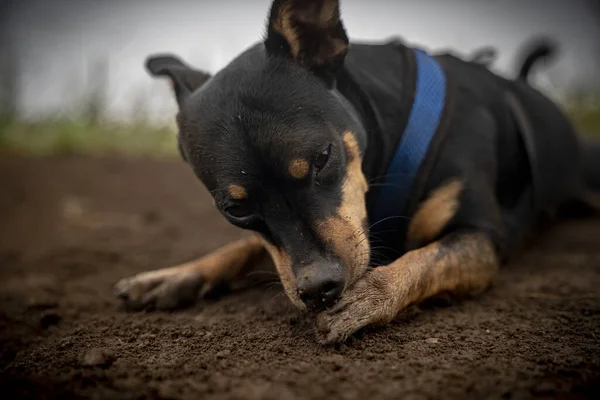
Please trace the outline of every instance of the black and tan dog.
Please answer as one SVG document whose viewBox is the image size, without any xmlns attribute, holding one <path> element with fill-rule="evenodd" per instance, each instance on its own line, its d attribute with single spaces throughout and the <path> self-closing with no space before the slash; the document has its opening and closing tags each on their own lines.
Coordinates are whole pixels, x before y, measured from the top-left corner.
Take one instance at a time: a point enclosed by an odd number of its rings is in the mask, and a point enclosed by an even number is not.
<svg viewBox="0 0 600 400">
<path fill-rule="evenodd" d="M 508 80 L 492 74 L 483 63 L 465 61 L 447 54 L 432 56 L 396 41 L 375 45 L 349 43 L 336 0 L 275 0 L 271 8 L 265 40 L 251 47 L 214 76 L 189 68 L 173 56 L 152 56 L 146 65 L 152 75 L 170 77 L 178 103 L 179 146 L 181 155 L 212 194 L 219 211 L 234 225 L 256 232 L 256 236 L 230 244 L 196 261 L 123 279 L 116 287 L 119 297 L 131 308 L 169 309 L 186 305 L 216 286 L 228 282 L 268 255 L 274 263 L 289 299 L 298 307 L 316 312 L 318 337 L 324 343 L 340 342 L 364 326 L 386 324 L 407 306 L 440 294 L 473 295 L 489 288 L 501 262 L 514 253 L 542 216 L 556 212 L 566 202 L 583 198 L 600 175 L 598 148 L 581 146 L 569 121 L 555 104 L 528 85 L 524 79 Z M 539 55 L 534 51 L 524 65 L 520 78 L 525 78 Z"/>
</svg>

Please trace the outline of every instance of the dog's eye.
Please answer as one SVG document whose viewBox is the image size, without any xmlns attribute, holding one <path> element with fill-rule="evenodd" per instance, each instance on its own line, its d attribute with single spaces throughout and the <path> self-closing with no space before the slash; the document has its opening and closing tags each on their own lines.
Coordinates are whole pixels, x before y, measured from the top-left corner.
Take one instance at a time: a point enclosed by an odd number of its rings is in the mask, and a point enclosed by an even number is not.
<svg viewBox="0 0 600 400">
<path fill-rule="evenodd" d="M 331 144 L 319 154 L 313 164 L 314 167 L 317 172 L 323 169 L 326 165 L 330 158 L 332 145 Z"/>
<path fill-rule="evenodd" d="M 242 203 L 230 206 L 225 209 L 225 212 L 234 218 L 239 219 L 244 219 L 249 217 L 253 215 L 253 212 L 249 205 Z"/>
</svg>

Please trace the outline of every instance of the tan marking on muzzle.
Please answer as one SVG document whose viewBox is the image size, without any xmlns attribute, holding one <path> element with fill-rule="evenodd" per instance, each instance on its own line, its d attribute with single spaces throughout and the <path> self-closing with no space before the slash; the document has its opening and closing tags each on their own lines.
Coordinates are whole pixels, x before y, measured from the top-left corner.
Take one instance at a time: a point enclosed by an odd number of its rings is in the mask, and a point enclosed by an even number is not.
<svg viewBox="0 0 600 400">
<path fill-rule="evenodd" d="M 345 266 L 347 283 L 350 284 L 357 280 L 366 271 L 370 257 L 370 245 L 364 225 L 367 215 L 365 200 L 365 194 L 369 187 L 362 171 L 362 161 L 359 147 L 354 134 L 348 131 L 343 135 L 343 139 L 348 159 L 346 172 L 342 186 L 342 200 L 336 215 L 316 223 L 316 230 L 321 239 L 332 246 L 336 256 L 340 258 Z"/>
<path fill-rule="evenodd" d="M 460 180 L 453 180 L 435 189 L 431 194 L 418 208 L 410 223 L 408 233 L 408 239 L 417 244 L 422 244 L 435 239 L 442 231 L 448 223 L 455 215 L 459 206 L 459 197 L 464 186 Z"/>
<path fill-rule="evenodd" d="M 297 179 L 303 179 L 308 175 L 309 171 L 309 162 L 305 159 L 293 159 L 288 166 L 288 171 L 291 176 Z"/>
<path fill-rule="evenodd" d="M 296 278 L 292 270 L 292 260 L 288 253 L 283 250 L 279 249 L 272 244 L 262 238 L 261 238 L 263 245 L 270 255 L 278 273 L 286 294 L 292 303 L 297 307 L 304 310 L 306 307 L 302 301 L 301 301 L 297 292 Z"/>
<path fill-rule="evenodd" d="M 247 192 L 245 188 L 239 185 L 235 184 L 229 184 L 227 188 L 230 197 L 236 200 L 241 200 L 247 198 Z"/>
</svg>

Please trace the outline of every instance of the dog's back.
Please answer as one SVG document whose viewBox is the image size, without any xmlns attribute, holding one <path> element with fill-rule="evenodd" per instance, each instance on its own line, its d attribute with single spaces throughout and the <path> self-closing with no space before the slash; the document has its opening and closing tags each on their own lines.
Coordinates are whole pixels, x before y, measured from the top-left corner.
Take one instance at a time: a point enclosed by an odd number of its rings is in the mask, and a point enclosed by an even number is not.
<svg viewBox="0 0 600 400">
<path fill-rule="evenodd" d="M 506 216 L 507 223 L 520 224 L 519 220 L 527 220 L 533 215 L 553 215 L 568 208 L 570 213 L 576 204 L 577 213 L 600 209 L 598 198 L 600 191 L 600 143 L 581 137 L 562 108 L 530 84 L 530 74 L 539 61 L 548 61 L 557 55 L 556 43 L 544 38 L 531 40 L 521 51 L 521 65 L 514 80 L 499 77 L 477 63 L 468 62 L 449 55 L 441 56 L 448 68 L 452 70 L 453 76 L 471 90 L 491 96 L 506 104 L 509 119 L 498 139 L 504 143 L 498 147 L 500 170 L 504 161 L 504 167 L 510 170 L 529 171 L 533 190 L 525 191 L 513 208 L 513 212 Z M 527 166 L 520 165 L 523 159 L 521 147 L 527 151 Z M 533 213 L 529 209 L 528 204 L 533 204 Z M 507 184 L 514 188 L 515 181 Z M 496 86 L 497 90 L 492 89 L 489 85 Z M 502 182 L 502 173 L 498 177 Z"/>
<path fill-rule="evenodd" d="M 476 218 L 473 209 L 460 210 L 454 219 L 482 220 L 480 228 L 497 232 L 491 234 L 506 237 L 508 251 L 521 242 L 522 236 L 533 228 L 540 216 L 557 212 L 562 205 L 573 199 L 581 199 L 586 191 L 585 176 L 596 177 L 599 171 L 589 169 L 595 165 L 594 149 L 586 148 L 583 163 L 579 139 L 572 124 L 559 106 L 528 83 L 529 74 L 540 60 L 551 58 L 555 51 L 544 41 L 535 41 L 526 48 L 517 77 L 513 80 L 500 77 L 480 63 L 466 61 L 451 54 L 440 54 L 436 57 L 444 68 L 450 89 L 446 101 L 454 104 L 444 143 L 439 150 L 435 166 L 425 179 L 424 190 L 418 194 L 420 203 L 459 170 L 487 170 L 487 181 L 491 183 L 502 214 L 502 224 L 489 222 L 491 209 Z M 369 136 L 369 143 L 363 165 L 367 178 L 375 182 L 386 171 L 372 167 L 388 164 L 380 162 L 391 158 L 403 134 L 400 128 L 406 124 L 407 113 L 413 100 L 411 83 L 415 78 L 410 76 L 410 48 L 398 41 L 377 45 L 355 45 L 349 50 L 346 65 L 355 82 L 360 82 L 362 92 L 374 106 L 373 119 L 377 120 L 377 129 Z M 479 109 L 492 121 L 476 123 L 466 122 L 472 115 L 473 109 Z M 369 203 L 379 195 L 377 189 L 369 191 Z M 493 168 L 488 168 L 487 159 L 495 164 Z M 468 168 L 462 160 L 472 160 Z M 484 196 L 480 193 L 475 196 L 479 200 Z M 595 181 L 588 177 L 588 184 Z"/>
</svg>

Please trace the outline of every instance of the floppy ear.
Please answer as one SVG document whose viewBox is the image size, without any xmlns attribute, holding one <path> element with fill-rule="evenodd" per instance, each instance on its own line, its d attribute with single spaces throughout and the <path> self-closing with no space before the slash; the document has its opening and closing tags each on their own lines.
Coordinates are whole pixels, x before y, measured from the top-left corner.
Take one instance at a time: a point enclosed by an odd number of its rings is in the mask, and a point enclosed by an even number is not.
<svg viewBox="0 0 600 400">
<path fill-rule="evenodd" d="M 341 20 L 338 0 L 275 0 L 272 5 L 269 17 L 265 46 L 268 54 L 287 57 L 302 66 L 331 79 L 342 63 L 347 52 L 349 42 Z"/>
<path fill-rule="evenodd" d="M 153 55 L 148 57 L 145 64 L 148 71 L 153 77 L 165 76 L 169 78 L 173 87 L 178 104 L 181 105 L 184 99 L 195 90 L 202 86 L 210 77 L 210 74 L 197 70 L 191 68 L 183 63 L 181 60 L 174 56 L 173 55 Z"/>
</svg>

